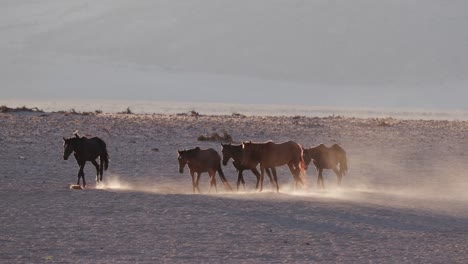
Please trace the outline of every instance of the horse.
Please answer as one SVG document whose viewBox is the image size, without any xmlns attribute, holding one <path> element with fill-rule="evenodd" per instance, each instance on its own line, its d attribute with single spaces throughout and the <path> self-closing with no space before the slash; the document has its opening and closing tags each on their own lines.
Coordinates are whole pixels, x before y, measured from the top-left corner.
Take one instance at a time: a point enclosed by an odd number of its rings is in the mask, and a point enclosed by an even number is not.
<svg viewBox="0 0 468 264">
<path fill-rule="evenodd" d="M 243 152 L 242 145 L 232 145 L 231 143 L 227 144 L 222 144 L 223 165 L 226 166 L 228 162 L 232 157 L 233 161 L 233 165 L 236 169 L 238 173 L 237 182 L 237 189 L 238 191 L 241 182 L 245 189 L 245 182 L 243 176 L 243 170 L 251 170 L 254 175 L 256 176 L 257 180 L 256 185 L 256 189 L 258 189 L 260 180 L 260 174 L 257 169 L 258 162 L 252 161 L 254 160 L 249 161 L 247 165 L 245 166 L 242 165 Z M 270 169 L 266 169 L 266 172 L 270 180 L 270 183 L 274 184 Z"/>
<path fill-rule="evenodd" d="M 317 185 L 320 187 L 324 188 L 324 182 L 322 173 L 324 169 L 332 169 L 337 176 L 339 186 L 341 185 L 342 177 L 347 173 L 348 169 L 347 159 L 345 150 L 337 144 L 332 145 L 330 148 L 326 147 L 323 143 L 318 146 L 314 147 L 303 150 L 304 160 L 307 166 L 309 165 L 312 159 L 315 166 L 318 172 Z M 339 164 L 339 170 L 337 167 Z"/>
<path fill-rule="evenodd" d="M 77 185 L 80 185 L 80 178 L 84 179 L 83 180 L 83 187 L 85 187 L 86 183 L 84 175 L 84 167 L 87 161 L 89 161 L 95 166 L 96 170 L 96 181 L 98 185 L 102 179 L 103 175 L 103 171 L 108 169 L 109 161 L 109 156 L 107 151 L 106 144 L 103 140 L 97 137 L 89 138 L 81 137 L 75 132 L 75 137 L 69 138 L 63 137 L 63 146 L 64 150 L 63 157 L 67 161 L 72 152 L 80 168 L 78 174 L 78 178 Z M 99 165 L 95 160 L 99 157 L 100 161 Z"/>
<path fill-rule="evenodd" d="M 183 174 L 185 165 L 188 165 L 192 177 L 193 193 L 196 193 L 196 189 L 201 194 L 198 184 L 200 179 L 200 175 L 205 172 L 208 172 L 210 179 L 210 184 L 209 193 L 211 190 L 212 186 L 214 186 L 217 193 L 217 189 L 215 176 L 217 172 L 227 190 L 232 191 L 232 189 L 223 172 L 221 166 L 221 158 L 217 151 L 211 148 L 203 150 L 198 147 L 197 148 L 182 151 L 178 151 L 179 172 Z"/>
<path fill-rule="evenodd" d="M 273 174 L 273 179 L 276 184 L 277 192 L 279 192 L 279 186 L 275 167 L 282 166 L 287 164 L 294 178 L 297 188 L 299 183 L 305 186 L 305 163 L 303 159 L 303 151 L 301 145 L 293 141 L 289 141 L 277 144 L 270 141 L 265 143 L 253 143 L 249 141 L 242 144 L 243 152 L 242 165 L 246 166 L 253 160 L 260 163 L 261 174 L 260 177 L 260 187 L 259 191 L 262 191 L 264 174 L 265 169 L 270 168 Z"/>
</svg>

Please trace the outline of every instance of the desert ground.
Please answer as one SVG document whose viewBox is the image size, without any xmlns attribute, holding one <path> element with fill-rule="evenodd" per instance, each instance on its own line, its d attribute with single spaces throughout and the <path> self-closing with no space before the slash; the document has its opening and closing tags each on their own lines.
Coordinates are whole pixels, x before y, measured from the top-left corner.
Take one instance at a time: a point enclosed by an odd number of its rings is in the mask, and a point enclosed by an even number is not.
<svg viewBox="0 0 468 264">
<path fill-rule="evenodd" d="M 148 114 L 110 114 L 88 115 L 53 113 L 0 113 L 0 223 L 0 263 L 68 262 L 73 263 L 300 263 L 309 262 L 340 263 L 468 263 L 468 121 L 373 119 L 333 116 L 322 118 L 305 117 L 229 116 L 204 116 Z M 178 173 L 177 150 L 195 147 L 221 149 L 220 142 L 200 142 L 197 136 L 228 132 L 237 143 L 245 140 L 281 142 L 292 139 L 306 147 L 338 143 L 347 151 L 350 170 L 340 187 L 336 187 L 336 177 L 328 170 L 325 175 L 325 190 L 316 189 L 316 173 L 311 165 L 307 172 L 309 187 L 298 190 L 292 188 L 292 177 L 285 168 L 279 169 L 280 193 L 273 192 L 269 186 L 262 194 L 254 190 L 254 175 L 245 171 L 247 188 L 237 192 L 227 192 L 218 179 L 218 193 L 208 193 L 208 175 L 201 175 L 202 194 L 192 194 L 191 180 L 187 168 L 184 174 Z M 90 188 L 83 190 L 67 190 L 67 184 L 76 183 L 78 167 L 73 158 L 63 161 L 62 137 L 70 137 L 76 129 L 84 136 L 98 136 L 106 141 L 111 160 L 109 169 L 104 175 L 104 183 L 95 188 L 95 168 L 88 162 L 84 173 Z M 235 186 L 236 174 L 231 162 L 223 170 L 231 184 Z"/>
</svg>

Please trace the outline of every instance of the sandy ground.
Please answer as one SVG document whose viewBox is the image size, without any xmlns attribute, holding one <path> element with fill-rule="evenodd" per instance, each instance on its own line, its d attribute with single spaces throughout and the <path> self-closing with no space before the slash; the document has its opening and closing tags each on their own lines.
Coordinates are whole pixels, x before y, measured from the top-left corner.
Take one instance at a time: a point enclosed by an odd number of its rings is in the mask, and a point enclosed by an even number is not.
<svg viewBox="0 0 468 264">
<path fill-rule="evenodd" d="M 315 118 L 202 116 L 198 118 L 172 115 L 116 115 L 106 114 L 95 116 L 17 113 L 0 115 L 0 223 L 0 261 L 6 263 L 74 262 L 103 263 L 149 262 L 154 263 L 198 263 L 319 262 L 342 263 L 468 263 L 468 180 L 467 176 L 468 122 L 448 121 L 384 120 L 390 126 L 380 126 L 381 120 L 345 118 Z M 329 172 L 325 176 L 326 191 L 315 189 L 315 171 L 309 169 L 310 190 L 292 191 L 291 184 L 292 178 L 285 169 L 280 169 L 281 193 L 270 192 L 258 193 L 253 190 L 254 176 L 246 172 L 247 189 L 237 193 L 226 193 L 219 183 L 220 194 L 191 195 L 191 180 L 187 172 L 179 175 L 176 150 L 198 146 L 205 148 L 212 147 L 220 151 L 220 143 L 198 142 L 196 137 L 226 130 L 236 140 L 277 141 L 294 140 L 307 147 L 323 143 L 339 143 L 347 150 L 350 169 L 341 189 L 336 187 L 336 177 Z M 111 158 L 110 169 L 104 174 L 105 186 L 83 190 L 67 190 L 67 184 L 76 182 L 78 168 L 74 160 L 64 161 L 62 157 L 62 136 L 69 136 L 78 128 L 83 135 L 102 137 L 107 143 Z M 85 172 L 89 185 L 94 186 L 95 169 L 88 163 Z M 236 174 L 231 163 L 223 170 L 233 185 Z M 202 178 L 202 191 L 208 191 L 208 178 L 205 174 Z"/>
</svg>

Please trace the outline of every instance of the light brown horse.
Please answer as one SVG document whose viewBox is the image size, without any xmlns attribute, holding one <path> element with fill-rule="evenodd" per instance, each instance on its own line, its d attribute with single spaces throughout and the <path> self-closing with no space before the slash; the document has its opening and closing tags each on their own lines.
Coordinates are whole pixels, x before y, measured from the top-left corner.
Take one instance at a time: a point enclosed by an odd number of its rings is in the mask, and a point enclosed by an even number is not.
<svg viewBox="0 0 468 264">
<path fill-rule="evenodd" d="M 325 188 L 324 185 L 323 175 L 322 174 L 324 169 L 332 169 L 337 176 L 338 180 L 338 185 L 341 185 L 342 178 L 348 170 L 347 159 L 345 150 L 337 144 L 332 145 L 330 148 L 326 147 L 323 143 L 318 146 L 314 147 L 303 150 L 304 160 L 307 166 L 309 165 L 312 159 L 318 172 L 317 185 L 319 187 Z"/>
<path fill-rule="evenodd" d="M 256 176 L 257 180 L 256 185 L 256 189 L 260 188 L 259 187 L 260 179 L 260 174 L 257 169 L 258 162 L 253 160 L 249 161 L 246 166 L 242 166 L 243 150 L 242 145 L 234 145 L 230 143 L 228 144 L 221 144 L 222 146 L 223 165 L 226 166 L 228 162 L 232 157 L 233 161 L 233 165 L 236 169 L 238 173 L 237 184 L 237 189 L 238 191 L 241 182 L 245 189 L 245 182 L 243 176 L 243 170 L 251 170 L 254 175 Z M 272 184 L 276 184 L 275 183 L 272 177 L 270 169 L 266 169 L 266 172 Z"/>
<path fill-rule="evenodd" d="M 232 191 L 232 189 L 229 183 L 225 177 L 221 167 L 221 158 L 219 154 L 213 148 L 203 150 L 197 147 L 189 150 L 178 151 L 179 172 L 183 174 L 185 165 L 188 165 L 192 178 L 193 192 L 195 193 L 197 189 L 200 194 L 200 190 L 198 185 L 201 173 L 208 172 L 210 179 L 210 184 L 209 193 L 214 185 L 216 192 L 217 192 L 216 180 L 215 177 L 217 171 L 221 179 L 227 190 Z"/>
<path fill-rule="evenodd" d="M 253 160 L 259 162 L 261 171 L 260 180 L 260 187 L 259 191 L 262 191 L 264 174 L 265 169 L 271 169 L 273 174 L 273 178 L 276 184 L 277 192 L 279 192 L 279 186 L 275 167 L 286 165 L 288 166 L 294 178 L 297 187 L 299 183 L 305 186 L 305 163 L 303 159 L 303 151 L 301 146 L 297 142 L 289 141 L 277 144 L 270 141 L 265 143 L 259 143 L 245 142 L 242 144 L 244 152 L 243 154 L 242 165 L 246 166 L 250 162 Z"/>
</svg>

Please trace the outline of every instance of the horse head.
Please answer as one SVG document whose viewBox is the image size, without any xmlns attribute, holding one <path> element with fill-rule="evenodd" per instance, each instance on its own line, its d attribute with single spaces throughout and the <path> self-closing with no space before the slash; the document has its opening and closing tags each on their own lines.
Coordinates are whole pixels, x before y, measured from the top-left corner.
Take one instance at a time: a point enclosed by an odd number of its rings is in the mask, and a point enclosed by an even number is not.
<svg viewBox="0 0 468 264">
<path fill-rule="evenodd" d="M 196 148 L 188 150 L 178 151 L 179 170 L 180 173 L 183 173 L 185 165 L 190 162 L 190 160 L 196 156 L 202 150 L 198 147 L 196 147 Z"/>
<path fill-rule="evenodd" d="M 303 148 L 303 159 L 305 164 L 305 168 L 303 168 L 307 170 L 307 168 L 310 163 L 312 159 L 312 154 L 310 149 L 307 149 Z"/>
<path fill-rule="evenodd" d="M 183 173 L 184 172 L 184 168 L 188 161 L 186 155 L 187 151 L 185 150 L 181 151 L 178 151 L 178 155 L 179 169 L 179 173 Z"/>
<path fill-rule="evenodd" d="M 222 147 L 222 151 L 223 159 L 222 163 L 225 167 L 226 166 L 230 158 L 232 158 L 232 156 L 231 143 L 225 144 L 221 143 Z"/>
<path fill-rule="evenodd" d="M 73 138 L 69 138 L 67 139 L 63 137 L 63 141 L 64 141 L 63 145 L 64 151 L 63 156 L 64 160 L 68 160 L 68 159 L 72 152 L 73 152 L 77 149 L 79 142 L 77 137 Z"/>
</svg>

